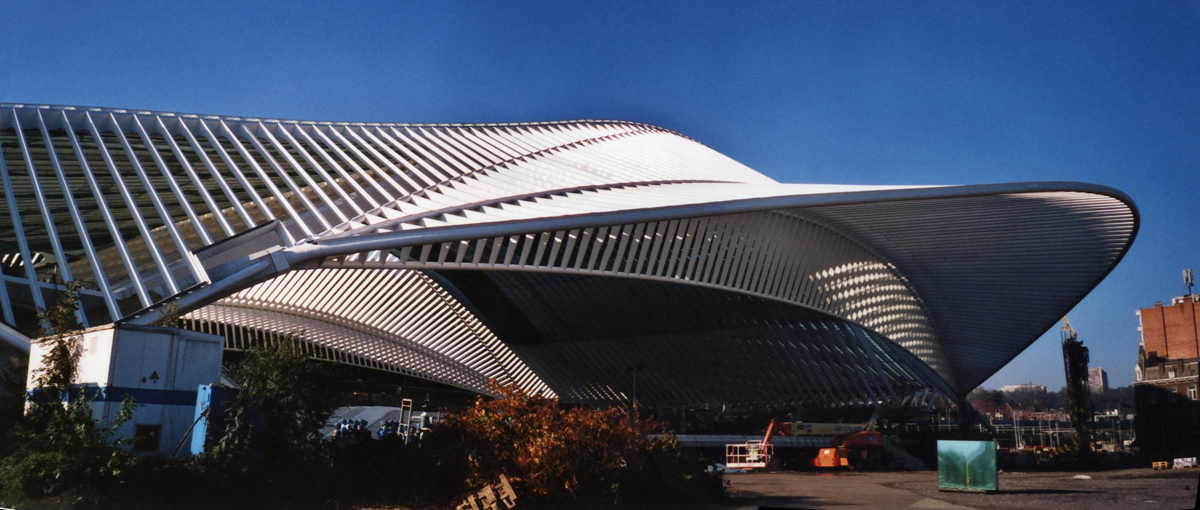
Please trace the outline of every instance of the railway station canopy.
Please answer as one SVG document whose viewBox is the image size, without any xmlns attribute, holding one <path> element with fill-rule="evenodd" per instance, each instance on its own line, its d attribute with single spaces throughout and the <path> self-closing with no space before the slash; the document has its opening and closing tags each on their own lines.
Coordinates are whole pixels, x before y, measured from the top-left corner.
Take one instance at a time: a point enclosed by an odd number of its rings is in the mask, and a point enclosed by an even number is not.
<svg viewBox="0 0 1200 510">
<path fill-rule="evenodd" d="M 591 406 L 628 401 L 635 369 L 638 401 L 645 405 L 840 406 L 928 406 L 935 394 L 958 399 L 1007 364 L 1100 283 L 1126 253 L 1138 230 L 1137 209 L 1123 192 L 1099 185 L 1062 182 L 937 186 L 864 186 L 779 183 L 679 133 L 642 123 L 592 120 L 509 124 L 405 124 L 296 121 L 99 108 L 0 104 L 0 267 L 0 337 L 12 348 L 27 350 L 29 339 L 43 334 L 33 317 L 68 279 L 83 284 L 79 318 L 84 325 L 154 323 L 168 304 L 183 313 L 185 327 L 225 335 L 227 349 L 244 349 L 259 338 L 290 338 L 316 358 L 410 376 L 486 394 L 489 380 Z"/>
</svg>

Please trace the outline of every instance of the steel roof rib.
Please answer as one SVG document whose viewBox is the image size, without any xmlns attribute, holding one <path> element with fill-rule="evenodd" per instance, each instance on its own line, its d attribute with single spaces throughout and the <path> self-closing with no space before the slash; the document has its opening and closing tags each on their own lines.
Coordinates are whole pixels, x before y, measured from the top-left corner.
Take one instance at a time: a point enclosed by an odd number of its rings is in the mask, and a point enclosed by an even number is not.
<svg viewBox="0 0 1200 510">
<path fill-rule="evenodd" d="M 13 122 L 18 144 L 27 169 L 31 187 L 47 233 L 55 259 L 60 262 L 66 260 L 53 220 L 30 153 L 19 118 L 14 117 Z M 60 264 L 63 279 L 68 280 L 72 279 L 68 265 Z M 76 312 L 77 317 L 86 327 L 87 323 L 82 308 L 78 308 Z M 33 264 L 32 257 L 25 257 L 22 251 L 24 265 L 31 268 Z M 36 293 L 40 295 L 40 289 Z"/>
<path fill-rule="evenodd" d="M 65 173 L 63 169 L 40 110 L 37 116 L 39 129 L 42 133 L 47 152 L 58 180 L 72 220 L 74 224 L 97 283 L 103 295 L 111 318 L 115 320 L 121 316 L 120 309 L 113 295 L 89 234 L 85 223 L 74 199 Z M 82 305 L 76 310 L 83 324 L 87 324 Z M 12 322 L 11 316 L 7 316 L 7 321 Z"/>
</svg>

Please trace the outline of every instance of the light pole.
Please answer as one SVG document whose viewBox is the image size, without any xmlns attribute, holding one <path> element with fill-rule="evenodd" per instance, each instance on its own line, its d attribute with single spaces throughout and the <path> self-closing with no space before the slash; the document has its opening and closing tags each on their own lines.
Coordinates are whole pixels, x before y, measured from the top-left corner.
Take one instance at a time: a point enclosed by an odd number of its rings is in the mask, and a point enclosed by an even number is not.
<svg viewBox="0 0 1200 510">
<path fill-rule="evenodd" d="M 632 383 L 631 408 L 633 410 L 636 406 L 637 374 L 644 369 L 644 365 L 640 363 L 627 365 L 626 369 L 632 376 Z"/>
<path fill-rule="evenodd" d="M 1009 409 L 1012 421 L 1013 426 L 1014 440 L 1014 448 L 1022 448 L 1022 443 L 1017 424 L 1017 418 L 1015 410 L 1009 402 L 1004 405 Z"/>
</svg>

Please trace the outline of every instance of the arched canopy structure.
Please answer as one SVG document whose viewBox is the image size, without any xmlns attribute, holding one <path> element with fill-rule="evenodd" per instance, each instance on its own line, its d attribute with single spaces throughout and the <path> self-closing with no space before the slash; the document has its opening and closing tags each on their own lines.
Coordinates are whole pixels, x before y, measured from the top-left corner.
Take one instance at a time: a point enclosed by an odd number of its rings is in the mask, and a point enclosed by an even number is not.
<svg viewBox="0 0 1200 510">
<path fill-rule="evenodd" d="M 961 397 L 1011 360 L 1100 282 L 1127 251 L 1138 230 L 1137 208 L 1117 189 L 1078 183 L 1031 183 L 930 187 L 837 186 L 778 183 L 682 135 L 650 125 L 611 121 L 454 125 L 306 122 L 124 110 L 0 104 L 0 215 L 8 224 L 0 229 L 2 336 L 15 346 L 38 331 L 26 311 L 44 306 L 63 279 L 87 282 L 79 318 L 91 326 L 114 321 L 153 322 L 166 301 L 180 305 L 193 327 L 226 333 L 245 328 L 299 337 L 318 357 L 403 373 L 485 393 L 488 378 L 580 402 L 601 403 L 628 399 L 629 366 L 645 366 L 638 400 L 648 404 L 845 405 L 926 405 L 934 392 Z"/>
</svg>

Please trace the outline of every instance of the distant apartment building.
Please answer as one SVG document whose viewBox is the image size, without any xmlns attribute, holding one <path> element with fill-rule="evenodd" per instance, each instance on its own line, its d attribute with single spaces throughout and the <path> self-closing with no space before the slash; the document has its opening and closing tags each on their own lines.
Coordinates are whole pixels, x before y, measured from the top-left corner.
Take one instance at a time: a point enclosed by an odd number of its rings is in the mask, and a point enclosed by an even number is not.
<svg viewBox="0 0 1200 510">
<path fill-rule="evenodd" d="M 1151 307 L 1138 310 L 1142 340 L 1139 348 L 1135 386 L 1138 446 L 1145 451 L 1167 456 L 1200 455 L 1200 398 L 1200 313 L 1200 295 L 1190 294 L 1173 299 L 1169 306 L 1158 303 Z"/>
<path fill-rule="evenodd" d="M 1100 367 L 1093 367 L 1088 369 L 1088 382 L 1089 388 L 1092 393 L 1104 393 L 1108 391 L 1108 377 L 1107 372 Z"/>
<path fill-rule="evenodd" d="M 1027 392 L 1035 394 L 1045 394 L 1047 390 L 1044 385 L 1030 384 L 1021 384 L 1019 385 L 1010 385 L 1001 387 L 1001 391 L 1004 393 Z"/>
</svg>

